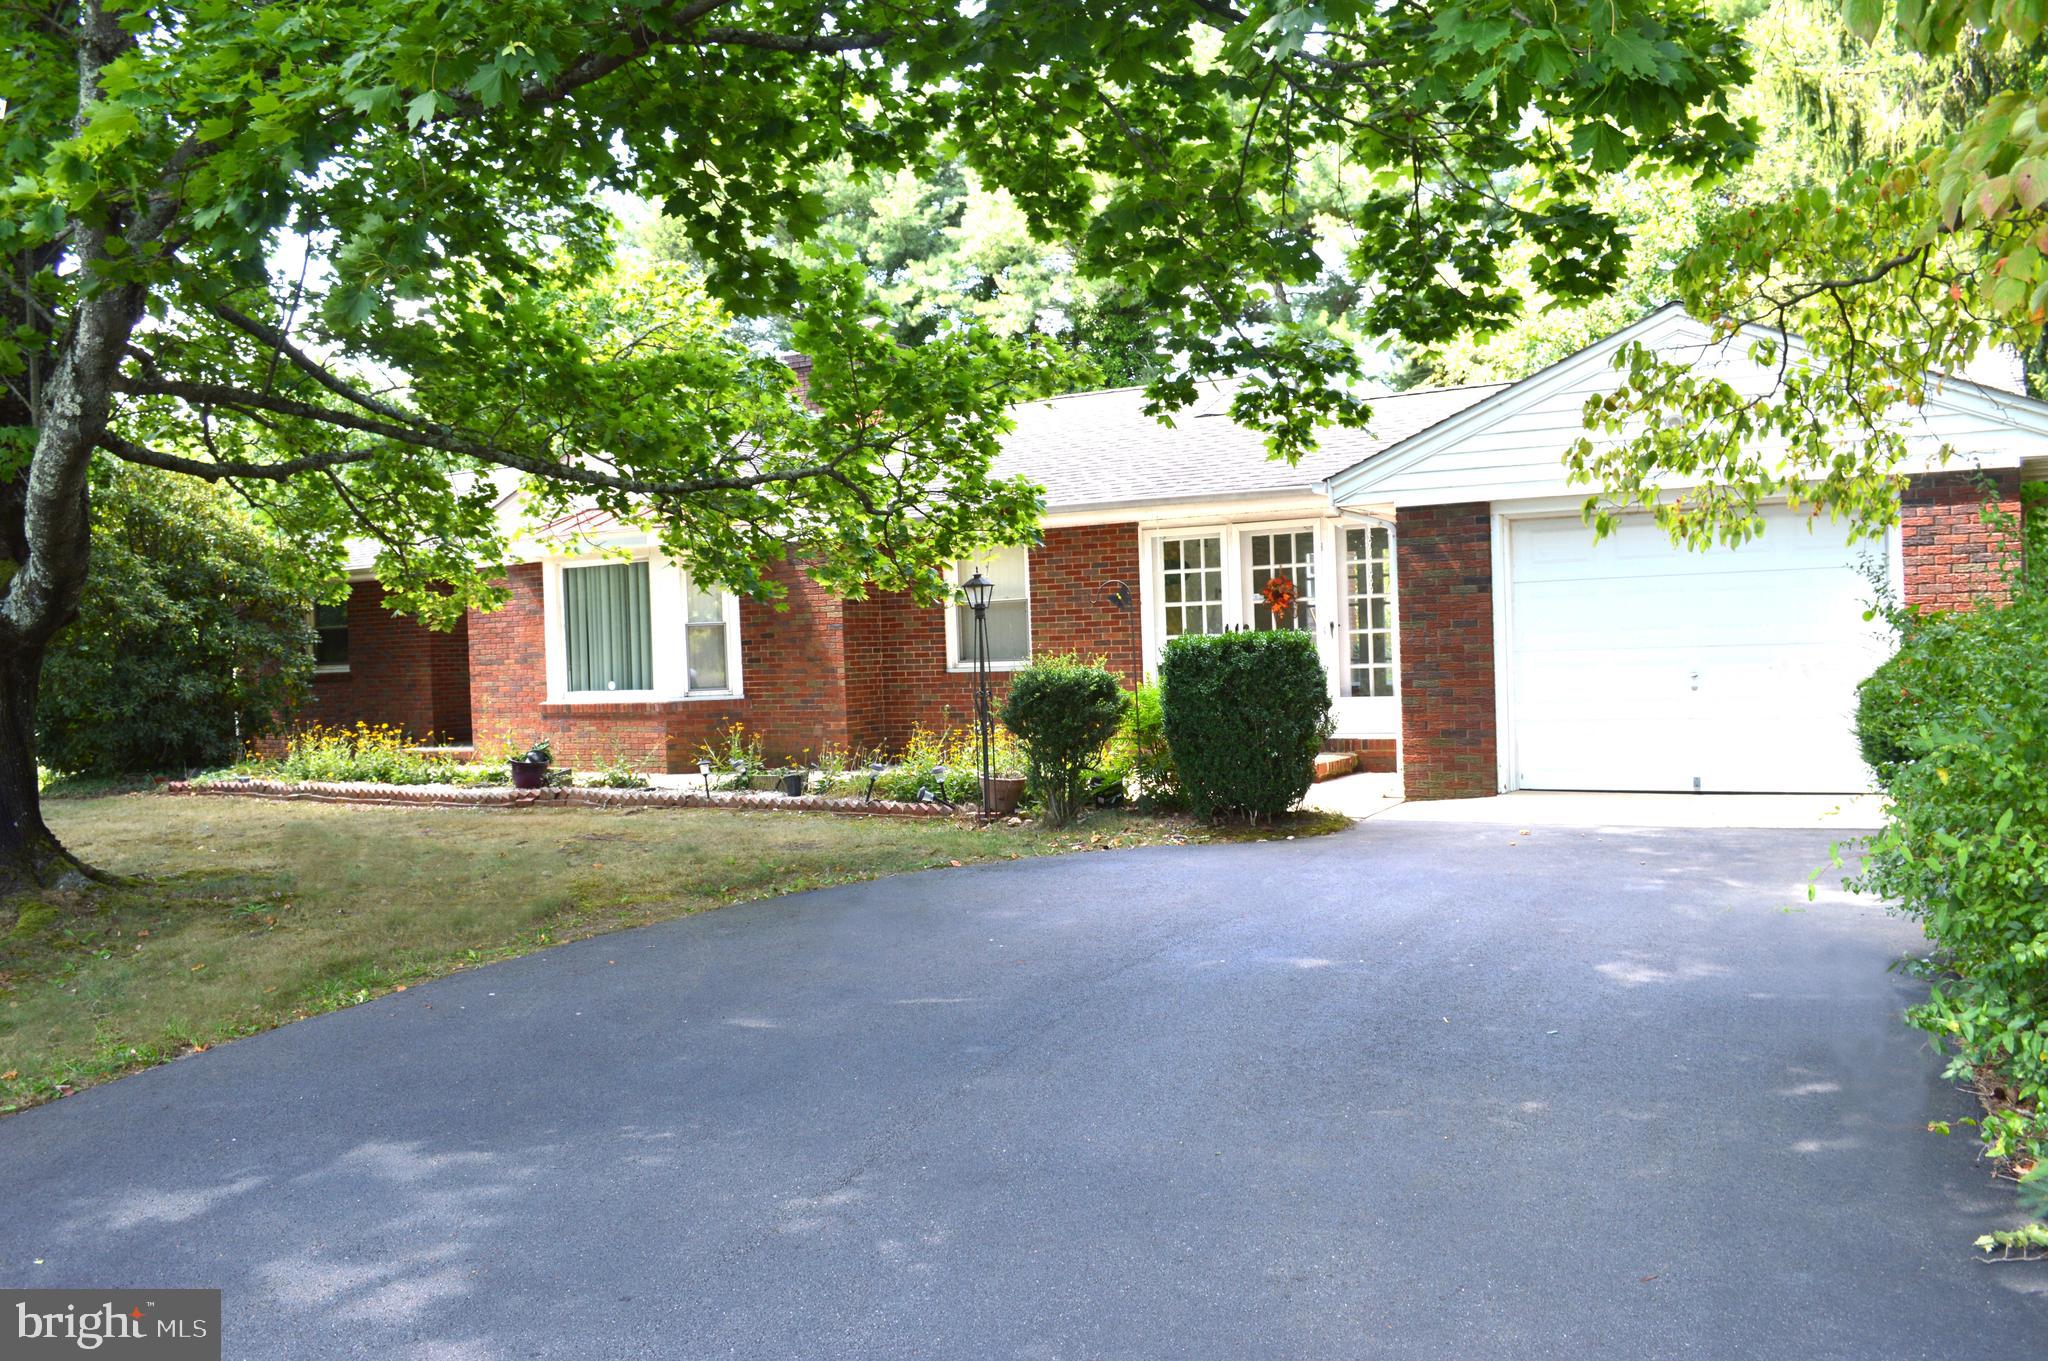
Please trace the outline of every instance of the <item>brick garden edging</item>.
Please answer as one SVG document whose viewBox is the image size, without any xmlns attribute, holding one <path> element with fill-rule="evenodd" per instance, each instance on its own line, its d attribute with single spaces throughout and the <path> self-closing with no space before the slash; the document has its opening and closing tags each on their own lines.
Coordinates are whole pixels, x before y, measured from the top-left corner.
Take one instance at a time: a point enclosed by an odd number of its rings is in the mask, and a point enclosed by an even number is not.
<svg viewBox="0 0 2048 1361">
<path fill-rule="evenodd" d="M 200 782 L 174 781 L 161 786 L 165 794 L 246 797 L 276 800 L 474 808 L 550 806 L 617 808 L 671 808 L 704 807 L 744 811 L 808 811 L 844 814 L 922 817 L 972 817 L 976 811 L 970 807 L 813 795 L 791 796 L 760 792 L 702 792 L 667 789 L 552 788 L 530 791 L 506 787 L 406 786 L 359 782 L 296 782 L 256 779 Z"/>
</svg>

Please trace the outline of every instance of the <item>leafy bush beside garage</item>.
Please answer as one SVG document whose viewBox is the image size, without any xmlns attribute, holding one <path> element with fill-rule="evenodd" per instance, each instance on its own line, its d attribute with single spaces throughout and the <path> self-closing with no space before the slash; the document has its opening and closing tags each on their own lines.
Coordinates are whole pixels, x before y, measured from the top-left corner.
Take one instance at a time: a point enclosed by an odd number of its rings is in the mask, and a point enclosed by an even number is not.
<svg viewBox="0 0 2048 1361">
<path fill-rule="evenodd" d="M 1242 816 L 1257 822 L 1292 809 L 1312 784 L 1315 758 L 1332 729 L 1326 675 L 1310 633 L 1288 629 L 1174 638 L 1167 645 L 1159 668 L 1164 732 L 1188 805 L 1199 816 Z"/>
<path fill-rule="evenodd" d="M 1931 982 L 1930 997 L 1908 1015 L 1950 1057 L 1949 1076 L 1978 1083 L 1990 1106 L 1981 1129 L 1987 1151 L 2021 1169 L 2048 1161 L 2048 852 L 2048 688 L 2042 685 L 2039 660 L 2048 653 L 2048 596 L 2020 582 L 2009 604 L 1931 618 L 1902 617 L 1900 650 L 1862 687 L 1857 733 L 1891 800 L 1888 824 L 1870 843 L 1858 887 L 1882 895 L 1922 924 L 1936 949 L 1921 967 Z"/>
</svg>

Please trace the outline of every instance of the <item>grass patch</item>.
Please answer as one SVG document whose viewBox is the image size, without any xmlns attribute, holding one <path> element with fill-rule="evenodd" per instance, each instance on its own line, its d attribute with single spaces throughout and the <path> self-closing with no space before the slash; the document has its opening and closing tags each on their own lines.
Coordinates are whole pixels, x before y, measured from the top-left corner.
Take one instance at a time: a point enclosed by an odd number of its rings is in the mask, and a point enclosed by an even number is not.
<svg viewBox="0 0 2048 1361">
<path fill-rule="evenodd" d="M 167 780 L 183 778 L 183 773 L 124 775 L 74 775 L 60 774 L 39 768 L 38 775 L 40 796 L 43 800 L 100 798 L 115 794 L 148 791 Z"/>
<path fill-rule="evenodd" d="M 1352 819 L 1342 814 L 1317 809 L 1300 809 L 1278 815 L 1264 824 L 1224 823 L 1205 829 L 1205 840 L 1234 842 L 1273 840 L 1284 840 L 1325 835 L 1340 831 L 1352 824 Z"/>
<path fill-rule="evenodd" d="M 29 897 L 0 908 L 0 1115 L 178 1056 L 469 967 L 596 934 L 753 899 L 913 870 L 1038 855 L 1233 836 L 1177 820 L 1101 811 L 1064 830 L 927 820 L 665 809 L 411 809 L 132 794 L 54 803 L 45 812 L 55 832 L 86 861 L 141 882 L 81 894 Z M 1262 838 L 1303 833 L 1283 825 L 1255 830 Z M 1328 831 L 1327 814 L 1303 814 Z"/>
</svg>

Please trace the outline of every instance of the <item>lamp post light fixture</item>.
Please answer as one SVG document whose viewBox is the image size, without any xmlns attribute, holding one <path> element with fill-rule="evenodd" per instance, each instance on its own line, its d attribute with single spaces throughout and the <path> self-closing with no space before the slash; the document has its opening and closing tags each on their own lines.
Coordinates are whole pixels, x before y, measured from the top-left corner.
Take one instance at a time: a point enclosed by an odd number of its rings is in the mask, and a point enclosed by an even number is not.
<svg viewBox="0 0 2048 1361">
<path fill-rule="evenodd" d="M 991 817 L 990 790 L 993 779 L 992 762 L 992 745 L 994 718 L 989 679 L 989 659 L 987 613 L 995 585 L 976 570 L 961 588 L 973 617 L 973 637 L 975 672 L 975 714 L 980 763 L 980 816 L 985 822 Z"/>
</svg>

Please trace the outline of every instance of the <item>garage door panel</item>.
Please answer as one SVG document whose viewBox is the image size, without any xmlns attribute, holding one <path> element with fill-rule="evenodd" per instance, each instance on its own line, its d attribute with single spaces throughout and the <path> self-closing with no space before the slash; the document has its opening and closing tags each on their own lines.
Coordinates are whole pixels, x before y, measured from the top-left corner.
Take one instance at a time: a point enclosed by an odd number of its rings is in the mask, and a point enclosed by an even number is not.
<svg viewBox="0 0 2048 1361">
<path fill-rule="evenodd" d="M 1847 791 L 1869 786 L 1850 728 L 1855 685 L 1885 654 L 1878 629 L 1862 617 L 1874 590 L 1858 566 L 1867 554 L 1832 529 L 1810 533 L 1804 518 L 1781 510 L 1768 515 L 1765 535 L 1742 547 L 1700 553 L 1676 549 L 1648 517 L 1635 517 L 1601 543 L 1575 518 L 1514 521 L 1509 531 L 1511 771 L 1522 788 Z"/>
</svg>

